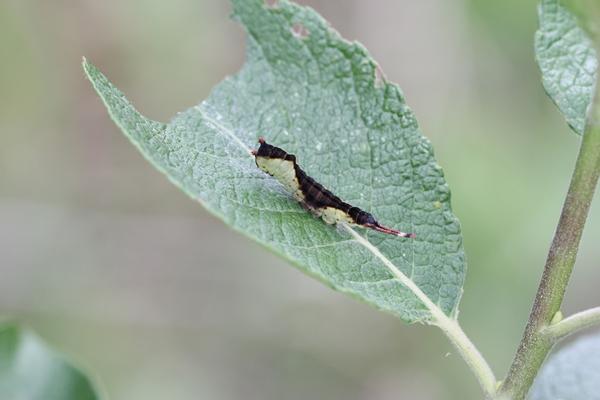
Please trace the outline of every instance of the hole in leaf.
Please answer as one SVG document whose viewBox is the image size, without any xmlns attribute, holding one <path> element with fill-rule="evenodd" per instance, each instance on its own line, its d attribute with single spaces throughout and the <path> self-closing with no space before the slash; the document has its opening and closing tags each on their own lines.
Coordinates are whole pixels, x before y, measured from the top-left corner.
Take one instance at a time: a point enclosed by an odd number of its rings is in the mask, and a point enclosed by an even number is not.
<svg viewBox="0 0 600 400">
<path fill-rule="evenodd" d="M 266 7 L 271 8 L 277 8 L 278 6 L 279 1 L 277 0 L 264 0 Z"/>
<path fill-rule="evenodd" d="M 297 38 L 302 39 L 306 38 L 309 34 L 309 32 L 307 28 L 303 25 L 299 23 L 295 23 L 292 27 L 291 30 L 292 34 Z"/>
</svg>

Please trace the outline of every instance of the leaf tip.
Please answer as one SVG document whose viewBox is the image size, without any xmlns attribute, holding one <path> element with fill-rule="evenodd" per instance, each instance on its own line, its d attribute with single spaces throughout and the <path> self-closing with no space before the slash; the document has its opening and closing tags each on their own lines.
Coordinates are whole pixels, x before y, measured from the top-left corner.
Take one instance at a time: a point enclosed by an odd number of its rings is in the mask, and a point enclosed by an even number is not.
<svg viewBox="0 0 600 400">
<path fill-rule="evenodd" d="M 82 56 L 82 66 L 85 72 L 86 70 L 86 73 L 88 69 L 90 64 L 89 63 L 87 60 L 88 59 L 84 56 Z"/>
<path fill-rule="evenodd" d="M 83 56 L 82 59 L 82 67 L 87 76 L 91 81 L 92 79 L 92 75 L 94 72 L 98 72 L 97 68 L 92 64 L 89 62 L 85 56 Z"/>
</svg>

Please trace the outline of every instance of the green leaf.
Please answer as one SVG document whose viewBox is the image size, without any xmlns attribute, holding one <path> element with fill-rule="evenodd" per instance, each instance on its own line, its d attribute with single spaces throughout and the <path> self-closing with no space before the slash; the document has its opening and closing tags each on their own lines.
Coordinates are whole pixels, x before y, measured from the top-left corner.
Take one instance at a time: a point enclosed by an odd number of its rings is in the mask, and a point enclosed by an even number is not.
<svg viewBox="0 0 600 400">
<path fill-rule="evenodd" d="M 530 393 L 530 400 L 555 400 L 559 399 L 570 400 L 600 400 L 600 335 L 583 337 L 562 349 L 550 357 L 535 380 Z"/>
<path fill-rule="evenodd" d="M 595 49 L 590 39 L 578 24 L 576 17 L 569 12 L 558 0 L 542 0 L 539 7 L 539 13 L 540 29 L 536 32 L 535 43 L 536 58 L 542 74 L 543 83 L 545 90 L 561 111 L 570 127 L 578 134 L 582 134 L 585 127 L 587 111 L 592 103 L 598 63 Z"/>
<path fill-rule="evenodd" d="M 31 332 L 9 324 L 1 324 L 0 329 L 0 399 L 27 400 L 95 400 L 99 398 L 87 377 L 81 372 L 73 367 L 60 355 L 48 347 L 36 336 Z"/>
<path fill-rule="evenodd" d="M 283 0 L 271 7 L 260 0 L 234 0 L 234 17 L 242 23 L 248 34 L 247 61 L 240 72 L 219 84 L 206 101 L 178 115 L 167 125 L 149 120 L 137 113 L 125 98 L 95 67 L 84 61 L 84 69 L 115 122 L 148 159 L 178 186 L 229 225 L 287 259 L 300 269 L 332 287 L 394 314 L 409 322 L 432 322 L 432 308 L 452 317 L 456 316 L 466 268 L 460 226 L 450 207 L 450 193 L 441 169 L 435 162 L 431 143 L 420 134 L 415 118 L 398 87 L 387 82 L 361 44 L 345 42 L 314 10 Z M 247 147 L 255 146 L 259 135 L 265 136 L 268 141 L 297 155 L 300 165 L 311 175 L 346 201 L 373 213 L 382 224 L 418 234 L 415 240 L 407 240 L 357 228 L 392 263 L 432 301 L 429 306 L 391 274 L 379 257 L 346 232 L 315 219 L 290 197 L 276 181 L 258 169 Z"/>
</svg>

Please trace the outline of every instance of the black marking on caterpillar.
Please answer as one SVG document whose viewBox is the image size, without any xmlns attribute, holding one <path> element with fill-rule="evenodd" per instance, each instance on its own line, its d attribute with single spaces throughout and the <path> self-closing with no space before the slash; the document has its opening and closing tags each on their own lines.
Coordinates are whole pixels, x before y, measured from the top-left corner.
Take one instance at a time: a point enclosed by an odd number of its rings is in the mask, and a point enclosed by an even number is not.
<svg viewBox="0 0 600 400">
<path fill-rule="evenodd" d="M 296 162 L 296 157 L 275 146 L 268 144 L 263 137 L 259 137 L 260 147 L 256 150 L 252 150 L 256 164 L 259 168 L 279 181 L 294 197 L 298 201 L 315 215 L 322 218 L 328 224 L 335 224 L 339 222 L 345 222 L 352 225 L 357 225 L 384 233 L 407 238 L 415 238 L 415 233 L 407 233 L 383 226 L 369 213 L 342 201 L 342 200 L 305 173 Z"/>
</svg>

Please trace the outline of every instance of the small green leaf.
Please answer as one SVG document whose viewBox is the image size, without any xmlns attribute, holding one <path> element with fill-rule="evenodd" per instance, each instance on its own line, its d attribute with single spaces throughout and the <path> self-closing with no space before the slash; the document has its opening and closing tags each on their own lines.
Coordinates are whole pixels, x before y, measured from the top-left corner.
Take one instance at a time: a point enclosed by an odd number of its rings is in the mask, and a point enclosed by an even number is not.
<svg viewBox="0 0 600 400">
<path fill-rule="evenodd" d="M 592 101 L 597 72 L 598 61 L 594 47 L 590 39 L 578 24 L 577 18 L 573 15 L 557 0 L 542 0 L 539 7 L 539 16 L 540 26 L 535 37 L 535 49 L 537 61 L 541 71 L 545 90 L 561 111 L 570 127 L 578 134 L 582 134 L 585 127 L 587 112 Z"/>
<path fill-rule="evenodd" d="M 63 357 L 47 347 L 40 339 L 31 332 L 8 324 L 1 324 L 0 329 L 0 399 L 29 400 L 95 400 L 99 398 L 87 377 L 68 363 Z"/>
<path fill-rule="evenodd" d="M 600 400 L 600 336 L 596 335 L 581 338 L 550 357 L 535 380 L 530 393 L 530 400 L 556 400 L 560 399 L 569 400 Z"/>
<path fill-rule="evenodd" d="M 553 325 L 558 323 L 564 319 L 564 317 L 562 311 L 561 312 L 560 310 L 556 312 L 552 318 L 550 324 Z"/>
<path fill-rule="evenodd" d="M 276 181 L 258 169 L 247 148 L 256 146 L 258 135 L 264 135 L 268 141 L 297 155 L 300 165 L 311 175 L 346 201 L 373 213 L 381 223 L 407 232 L 416 232 L 417 239 L 409 240 L 357 229 L 409 278 L 445 315 L 456 316 L 466 269 L 459 222 L 451 211 L 449 190 L 440 167 L 435 162 L 430 142 L 420 134 L 414 115 L 406 104 L 398 87 L 385 81 L 376 64 L 361 45 L 345 41 L 313 10 L 283 0 L 268 6 L 263 0 L 234 0 L 234 17 L 244 25 L 248 34 L 247 61 L 240 72 L 219 84 L 206 101 L 178 115 L 167 125 L 151 121 L 141 116 L 95 67 L 84 61 L 84 69 L 115 122 L 150 161 L 179 187 L 232 227 L 266 246 L 301 269 L 332 287 L 394 314 L 408 322 L 431 321 L 431 307 L 427 306 L 393 276 L 380 259 L 350 235 L 313 217 L 291 198 Z"/>
</svg>

